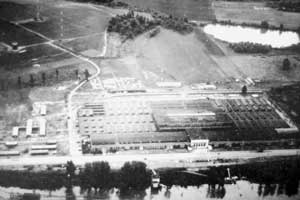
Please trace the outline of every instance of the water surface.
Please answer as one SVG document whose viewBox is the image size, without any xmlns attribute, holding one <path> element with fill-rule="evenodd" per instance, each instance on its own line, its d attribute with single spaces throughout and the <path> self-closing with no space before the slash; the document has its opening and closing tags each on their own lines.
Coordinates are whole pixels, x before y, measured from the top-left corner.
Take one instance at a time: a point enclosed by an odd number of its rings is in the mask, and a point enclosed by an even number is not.
<svg viewBox="0 0 300 200">
<path fill-rule="evenodd" d="M 280 48 L 287 47 L 300 42 L 299 35 L 295 32 L 290 31 L 268 30 L 264 30 L 256 28 L 237 26 L 229 25 L 213 24 L 209 24 L 204 27 L 204 32 L 208 34 L 212 35 L 216 38 L 224 41 L 232 43 L 247 42 L 257 43 L 265 45 L 270 45 L 274 48 Z"/>
</svg>

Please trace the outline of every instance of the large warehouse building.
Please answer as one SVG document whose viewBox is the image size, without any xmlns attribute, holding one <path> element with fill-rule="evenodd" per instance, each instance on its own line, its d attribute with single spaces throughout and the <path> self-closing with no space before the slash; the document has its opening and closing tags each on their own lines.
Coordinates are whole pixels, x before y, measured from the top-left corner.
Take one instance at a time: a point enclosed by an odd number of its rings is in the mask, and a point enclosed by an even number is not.
<svg viewBox="0 0 300 200">
<path fill-rule="evenodd" d="M 90 149 L 94 152 L 125 149 L 123 150 L 136 149 L 167 149 L 193 147 L 194 148 L 207 148 L 209 140 L 212 145 L 215 142 L 241 141 L 246 140 L 276 139 L 276 133 L 275 129 L 289 127 L 281 117 L 276 113 L 275 108 L 268 104 L 266 100 L 258 99 L 245 98 L 233 99 L 210 99 L 206 98 L 190 100 L 184 99 L 168 100 L 162 99 L 147 101 L 144 99 L 134 98 L 125 100 L 121 98 L 113 100 L 112 99 L 94 104 L 86 104 L 78 111 L 79 132 L 88 137 Z"/>
</svg>

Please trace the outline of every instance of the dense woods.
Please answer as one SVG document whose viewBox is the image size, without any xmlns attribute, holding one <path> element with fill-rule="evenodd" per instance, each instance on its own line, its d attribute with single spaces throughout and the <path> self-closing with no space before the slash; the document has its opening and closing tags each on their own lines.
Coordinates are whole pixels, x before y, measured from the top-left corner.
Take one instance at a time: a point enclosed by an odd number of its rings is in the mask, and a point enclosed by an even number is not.
<svg viewBox="0 0 300 200">
<path fill-rule="evenodd" d="M 125 39 L 132 39 L 139 35 L 152 29 L 158 26 L 161 26 L 165 28 L 173 30 L 182 34 L 190 33 L 193 29 L 191 25 L 187 23 L 186 19 L 175 18 L 171 16 L 167 17 L 162 17 L 162 16 L 151 19 L 147 18 L 143 16 L 137 15 L 132 11 L 128 13 L 123 15 L 116 15 L 118 16 L 112 18 L 109 22 L 108 29 L 109 32 L 115 32 L 125 37 Z"/>
</svg>

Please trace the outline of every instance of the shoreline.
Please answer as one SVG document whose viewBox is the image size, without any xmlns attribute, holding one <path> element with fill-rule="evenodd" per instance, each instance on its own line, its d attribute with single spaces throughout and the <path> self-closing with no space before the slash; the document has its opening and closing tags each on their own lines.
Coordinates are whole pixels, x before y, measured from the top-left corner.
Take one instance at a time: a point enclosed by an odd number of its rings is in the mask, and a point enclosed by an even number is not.
<svg viewBox="0 0 300 200">
<path fill-rule="evenodd" d="M 264 152 L 248 151 L 217 151 L 205 152 L 200 150 L 187 153 L 171 153 L 149 154 L 123 154 L 84 156 L 42 156 L 10 158 L 0 158 L 0 169 L 6 169 L 17 170 L 35 167 L 40 168 L 42 171 L 50 166 L 56 167 L 65 165 L 70 159 L 76 165 L 80 167 L 84 166 L 85 163 L 89 163 L 97 161 L 107 161 L 110 165 L 112 169 L 120 169 L 126 161 L 140 161 L 146 163 L 148 167 L 153 169 L 170 168 L 203 168 L 207 167 L 237 164 L 243 164 L 255 161 L 261 161 L 263 162 L 270 159 L 286 158 L 291 157 L 300 156 L 300 149 L 282 149 L 280 150 L 265 150 Z"/>
</svg>

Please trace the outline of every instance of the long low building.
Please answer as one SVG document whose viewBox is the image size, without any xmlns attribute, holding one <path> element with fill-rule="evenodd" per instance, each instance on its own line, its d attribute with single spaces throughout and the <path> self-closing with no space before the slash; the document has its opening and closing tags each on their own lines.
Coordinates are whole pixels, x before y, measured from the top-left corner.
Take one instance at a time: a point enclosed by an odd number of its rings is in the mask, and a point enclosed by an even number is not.
<svg viewBox="0 0 300 200">
<path fill-rule="evenodd" d="M 20 154 L 20 152 L 18 151 L 0 151 L 0 156 L 19 156 Z"/>
<path fill-rule="evenodd" d="M 31 146 L 31 150 L 56 150 L 57 146 L 56 144 L 46 145 L 48 144 L 44 145 L 33 145 Z"/>
<path fill-rule="evenodd" d="M 190 144 L 189 138 L 187 136 L 185 132 L 155 132 L 148 134 L 103 134 L 100 135 L 96 134 L 90 136 L 91 146 L 91 151 L 95 151 L 102 150 L 100 151 L 114 150 L 118 150 L 125 149 L 123 150 L 134 149 L 167 149 L 180 148 L 184 148 Z"/>
<path fill-rule="evenodd" d="M 221 129 L 232 128 L 233 124 L 232 120 L 221 110 L 211 101 L 206 99 L 199 99 L 197 100 L 184 100 L 168 101 L 152 102 L 151 107 L 153 112 L 152 114 L 154 122 L 158 131 L 182 131 L 193 128 L 217 129 Z"/>
</svg>

